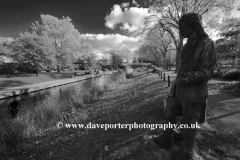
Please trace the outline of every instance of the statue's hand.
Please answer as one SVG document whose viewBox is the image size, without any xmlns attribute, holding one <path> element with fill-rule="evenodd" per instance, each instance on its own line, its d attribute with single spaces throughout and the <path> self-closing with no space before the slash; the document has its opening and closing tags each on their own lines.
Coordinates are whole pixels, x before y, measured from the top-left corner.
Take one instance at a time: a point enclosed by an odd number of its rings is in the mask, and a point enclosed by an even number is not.
<svg viewBox="0 0 240 160">
<path fill-rule="evenodd" d="M 181 73 L 179 80 L 179 84 L 182 85 L 189 85 L 190 84 L 190 80 L 189 76 L 185 73 L 181 72 L 180 75 Z"/>
</svg>

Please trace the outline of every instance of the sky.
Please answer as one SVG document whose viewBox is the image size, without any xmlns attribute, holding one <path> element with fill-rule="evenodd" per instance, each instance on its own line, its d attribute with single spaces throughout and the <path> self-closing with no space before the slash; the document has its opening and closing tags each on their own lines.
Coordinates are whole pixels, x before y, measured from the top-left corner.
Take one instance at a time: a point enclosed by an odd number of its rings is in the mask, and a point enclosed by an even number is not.
<svg viewBox="0 0 240 160">
<path fill-rule="evenodd" d="M 101 52 L 107 52 L 110 50 L 114 50 L 123 48 L 127 48 L 133 51 L 139 43 L 140 38 L 137 33 L 142 30 L 144 18 L 149 14 L 147 8 L 143 8 L 144 0 L 1 0 L 0 5 L 0 37 L 8 37 L 17 38 L 19 31 L 24 31 L 34 22 L 40 20 L 40 14 L 48 14 L 60 18 L 63 16 L 67 16 L 71 18 L 74 25 L 81 35 L 84 40 L 92 44 L 95 50 Z M 232 15 L 240 17 L 240 11 L 236 11 L 237 6 L 240 6 L 240 0 L 235 0 L 235 7 Z"/>
<path fill-rule="evenodd" d="M 19 31 L 24 31 L 34 22 L 40 20 L 40 14 L 48 14 L 60 18 L 68 16 L 72 19 L 72 23 L 79 32 L 84 40 L 92 44 L 93 48 L 97 51 L 102 52 L 106 52 L 110 50 L 117 50 L 123 48 L 127 48 L 133 51 L 136 47 L 140 38 L 133 35 L 135 32 L 139 31 L 139 28 L 143 27 L 143 20 L 146 15 L 148 10 L 141 7 L 145 0 L 1 0 L 0 5 L 0 37 L 8 37 L 17 38 Z"/>
</svg>

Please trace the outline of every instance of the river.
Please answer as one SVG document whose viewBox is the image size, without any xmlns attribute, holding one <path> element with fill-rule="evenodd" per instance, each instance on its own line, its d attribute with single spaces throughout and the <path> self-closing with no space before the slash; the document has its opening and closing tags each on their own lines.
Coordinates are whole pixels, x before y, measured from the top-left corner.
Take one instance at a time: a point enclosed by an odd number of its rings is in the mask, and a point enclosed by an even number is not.
<svg viewBox="0 0 240 160">
<path fill-rule="evenodd" d="M 77 82 L 61 86 L 43 90 L 37 92 L 33 92 L 28 94 L 23 94 L 19 96 L 16 96 L 1 100 L 0 101 L 0 114 L 1 112 L 0 119 L 4 117 L 9 117 L 8 111 L 9 107 L 9 103 L 14 102 L 20 102 L 20 107 L 18 107 L 18 109 L 22 109 L 22 108 L 30 106 L 35 106 L 33 105 L 36 101 L 36 100 L 40 98 L 44 100 L 44 99 L 49 97 L 49 95 L 59 97 L 59 95 L 61 99 L 68 99 L 71 95 L 75 94 L 79 94 L 85 90 L 87 90 L 93 86 L 95 84 L 102 87 L 106 84 L 108 84 L 117 79 L 123 75 L 125 75 L 125 72 L 118 72 L 120 73 L 115 73 L 98 77 Z"/>
</svg>

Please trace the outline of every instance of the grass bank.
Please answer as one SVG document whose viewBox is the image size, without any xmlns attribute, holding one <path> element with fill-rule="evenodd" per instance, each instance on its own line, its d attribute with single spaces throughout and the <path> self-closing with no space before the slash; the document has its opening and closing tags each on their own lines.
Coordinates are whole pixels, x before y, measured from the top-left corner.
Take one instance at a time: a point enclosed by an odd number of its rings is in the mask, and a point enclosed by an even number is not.
<svg viewBox="0 0 240 160">
<path fill-rule="evenodd" d="M 60 121 L 64 121 L 70 117 L 73 113 L 80 112 L 86 108 L 88 104 L 92 103 L 110 89 L 117 85 L 126 79 L 126 74 L 118 74 L 120 75 L 111 76 L 110 80 L 101 87 L 95 84 L 87 90 L 85 90 L 78 95 L 76 94 L 72 95 L 66 99 L 65 99 L 60 96 L 56 97 L 48 92 L 44 95 L 40 97 L 36 97 L 36 103 L 32 103 L 30 106 L 26 106 L 22 107 L 22 108 L 15 119 L 5 118 L 0 121 L 0 152 L 5 152 L 25 142 L 28 142 L 37 137 L 44 136 L 47 132 L 51 131 L 56 130 L 56 123 Z M 82 115 L 83 117 L 87 117 L 87 115 Z"/>
</svg>

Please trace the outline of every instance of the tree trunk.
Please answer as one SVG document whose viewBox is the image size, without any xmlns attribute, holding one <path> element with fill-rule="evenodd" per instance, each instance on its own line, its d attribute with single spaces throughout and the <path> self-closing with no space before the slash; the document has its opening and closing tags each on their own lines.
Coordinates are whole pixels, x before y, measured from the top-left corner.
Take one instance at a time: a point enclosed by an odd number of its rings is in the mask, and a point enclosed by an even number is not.
<svg viewBox="0 0 240 160">
<path fill-rule="evenodd" d="M 60 72 L 60 68 L 58 64 L 57 66 L 57 72 L 59 73 Z"/>
<path fill-rule="evenodd" d="M 166 63 L 166 58 L 167 57 L 163 56 L 163 68 L 167 68 Z"/>
<path fill-rule="evenodd" d="M 183 46 L 183 40 L 182 36 L 179 35 L 180 39 L 178 47 L 176 49 L 176 66 L 175 73 L 177 73 L 179 68 L 181 55 L 181 51 Z"/>
</svg>

